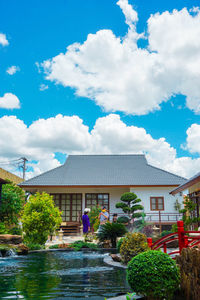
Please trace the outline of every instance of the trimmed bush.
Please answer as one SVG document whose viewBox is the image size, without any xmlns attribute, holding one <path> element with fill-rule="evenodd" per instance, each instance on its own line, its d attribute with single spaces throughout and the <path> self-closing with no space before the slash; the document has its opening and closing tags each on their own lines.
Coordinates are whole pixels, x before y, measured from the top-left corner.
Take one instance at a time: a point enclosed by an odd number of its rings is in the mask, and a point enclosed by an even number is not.
<svg viewBox="0 0 200 300">
<path fill-rule="evenodd" d="M 117 223 L 123 223 L 124 224 L 129 223 L 130 219 L 129 218 L 125 216 L 122 216 L 117 219 Z"/>
<path fill-rule="evenodd" d="M 167 254 L 160 251 L 151 250 L 140 254 L 133 258 L 128 264 L 127 275 L 127 279 L 133 291 L 137 293 L 145 296 L 149 299 L 156 300 L 166 299 L 168 300 L 172 299 L 174 293 L 179 287 L 180 281 L 180 277 L 179 270 L 176 265 L 175 261 Z"/>
<path fill-rule="evenodd" d="M 123 263 L 127 264 L 132 258 L 140 253 L 148 250 L 149 248 L 147 242 L 146 236 L 144 234 L 140 233 L 128 233 L 125 238 L 124 238 L 120 248 L 120 253 L 122 260 Z"/>
</svg>

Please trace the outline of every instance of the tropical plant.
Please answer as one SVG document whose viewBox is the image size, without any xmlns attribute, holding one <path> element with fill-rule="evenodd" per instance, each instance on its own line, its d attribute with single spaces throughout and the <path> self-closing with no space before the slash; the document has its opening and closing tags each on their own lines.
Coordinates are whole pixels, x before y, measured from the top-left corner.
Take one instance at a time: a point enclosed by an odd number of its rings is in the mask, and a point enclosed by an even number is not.
<svg viewBox="0 0 200 300">
<path fill-rule="evenodd" d="M 127 278 L 129 283 L 134 292 L 145 296 L 152 300 L 158 300 L 165 299 L 169 300 L 172 299 L 174 292 L 178 289 L 180 282 L 180 277 L 179 270 L 175 262 L 169 255 L 164 253 L 160 251 L 151 250 L 141 253 L 133 258 L 128 264 L 127 274 Z"/>
<path fill-rule="evenodd" d="M 127 233 L 122 242 L 120 249 L 120 253 L 122 260 L 122 262 L 126 264 L 134 257 L 140 253 L 148 250 L 149 248 L 147 242 L 146 236 L 144 234 L 140 233 Z"/>
<path fill-rule="evenodd" d="M 61 213 L 58 208 L 54 204 L 53 197 L 48 194 L 44 192 L 42 194 L 38 193 L 34 194 L 35 195 L 30 196 L 29 201 L 25 204 L 24 209 L 22 215 L 22 219 L 23 231 L 26 233 L 24 238 L 27 243 L 39 244 L 44 245 L 49 235 L 51 235 L 59 226 L 62 220 Z"/>
<path fill-rule="evenodd" d="M 122 194 L 121 199 L 120 197 L 121 202 L 116 203 L 116 208 L 120 208 L 124 211 L 123 212 L 127 214 L 129 218 L 129 220 L 133 219 L 134 221 L 142 217 L 144 208 L 141 204 L 139 204 L 141 201 L 142 200 L 138 198 L 136 194 L 131 192 L 127 192 L 127 193 Z"/>
<path fill-rule="evenodd" d="M 0 221 L 5 223 L 4 224 L 8 227 L 14 224 L 18 224 L 18 220 L 20 212 L 22 209 L 25 202 L 25 192 L 19 187 L 15 184 L 11 182 L 7 183 L 9 184 L 4 184 L 2 188 L 2 196 L 0 208 Z"/>
<path fill-rule="evenodd" d="M 191 214 L 195 211 L 196 207 L 196 203 L 193 202 L 189 197 L 185 195 L 184 198 L 183 205 L 184 203 L 184 209 L 180 209 L 179 212 L 182 213 L 182 219 L 184 223 L 184 227 L 186 230 L 190 230 L 193 225 L 200 221 L 200 217 L 195 217 Z"/>
<path fill-rule="evenodd" d="M 112 247 L 112 248 L 116 248 L 116 243 L 117 237 L 121 237 L 122 236 L 127 232 L 126 228 L 123 224 L 119 223 L 112 223 L 108 222 L 103 225 L 101 225 L 101 229 L 98 233 L 97 235 L 100 241 L 109 240 L 111 241 Z"/>
<path fill-rule="evenodd" d="M 98 228 L 99 224 L 99 215 L 101 211 L 100 207 L 97 205 L 98 206 L 93 206 L 88 214 L 88 215 L 90 222 L 91 228 L 93 228 L 95 232 Z M 95 230 L 94 228 L 95 226 Z"/>
</svg>

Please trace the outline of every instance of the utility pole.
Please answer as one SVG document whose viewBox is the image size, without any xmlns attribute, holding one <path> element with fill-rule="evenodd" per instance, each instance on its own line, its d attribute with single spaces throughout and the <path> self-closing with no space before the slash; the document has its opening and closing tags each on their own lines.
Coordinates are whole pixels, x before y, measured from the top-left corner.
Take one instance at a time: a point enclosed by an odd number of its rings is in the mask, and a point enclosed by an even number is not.
<svg viewBox="0 0 200 300">
<path fill-rule="evenodd" d="M 26 167 L 26 163 L 28 160 L 24 157 L 21 158 L 23 162 L 23 165 L 21 166 L 23 170 L 23 180 L 25 180 L 25 173 L 27 169 Z"/>
</svg>

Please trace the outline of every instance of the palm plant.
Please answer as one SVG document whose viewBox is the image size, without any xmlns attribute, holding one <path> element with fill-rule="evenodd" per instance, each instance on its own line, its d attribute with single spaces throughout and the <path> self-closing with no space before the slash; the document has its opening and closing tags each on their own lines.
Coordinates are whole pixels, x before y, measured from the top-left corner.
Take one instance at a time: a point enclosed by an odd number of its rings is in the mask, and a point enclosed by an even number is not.
<svg viewBox="0 0 200 300">
<path fill-rule="evenodd" d="M 102 225 L 98 234 L 97 235 L 100 241 L 102 241 L 107 240 L 107 239 L 111 241 L 112 247 L 112 248 L 116 248 L 116 245 L 117 237 L 121 237 L 122 236 L 127 232 L 126 228 L 123 224 L 119 223 L 113 223 L 107 222 L 106 224 Z"/>
</svg>

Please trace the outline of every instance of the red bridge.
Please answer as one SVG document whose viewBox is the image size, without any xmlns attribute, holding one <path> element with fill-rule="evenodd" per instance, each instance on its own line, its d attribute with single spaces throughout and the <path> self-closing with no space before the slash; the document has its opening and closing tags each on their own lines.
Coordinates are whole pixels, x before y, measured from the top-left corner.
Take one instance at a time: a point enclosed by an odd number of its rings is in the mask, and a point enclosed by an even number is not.
<svg viewBox="0 0 200 300">
<path fill-rule="evenodd" d="M 160 248 L 163 248 L 164 253 L 167 253 L 167 248 L 170 244 L 172 242 L 177 240 L 178 242 L 178 250 L 168 253 L 170 256 L 174 256 L 176 254 L 180 254 L 183 248 L 192 248 L 199 245 L 200 247 L 200 231 L 185 231 L 184 228 L 184 222 L 182 221 L 178 221 L 177 224 L 178 227 L 178 231 L 167 235 L 158 240 L 154 243 L 152 243 L 152 238 L 147 238 L 147 241 L 149 246 L 152 250 L 156 250 Z"/>
</svg>

